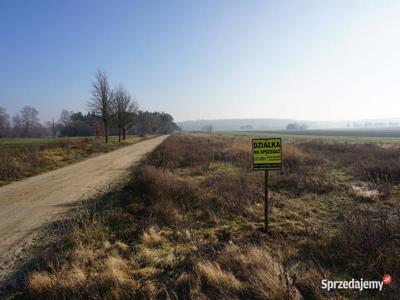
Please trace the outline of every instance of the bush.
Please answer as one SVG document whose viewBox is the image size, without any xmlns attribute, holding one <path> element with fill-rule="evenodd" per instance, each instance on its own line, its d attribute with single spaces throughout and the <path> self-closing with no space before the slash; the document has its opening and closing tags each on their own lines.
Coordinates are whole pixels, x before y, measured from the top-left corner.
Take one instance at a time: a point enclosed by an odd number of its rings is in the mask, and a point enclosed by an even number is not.
<svg viewBox="0 0 400 300">
<path fill-rule="evenodd" d="M 181 221 L 180 210 L 187 210 L 192 209 L 197 206 L 199 202 L 199 198 L 201 194 L 196 184 L 189 181 L 179 181 L 171 172 L 157 169 L 153 166 L 143 165 L 134 172 L 132 184 L 134 189 L 138 192 L 148 209 L 148 213 L 157 217 L 163 222 L 169 224 L 179 223 Z"/>
<path fill-rule="evenodd" d="M 283 165 L 285 173 L 290 173 L 303 174 L 307 172 L 312 168 L 318 166 L 322 166 L 326 164 L 327 160 L 323 155 L 314 151 L 310 148 L 301 147 L 295 144 L 288 144 L 290 143 L 284 145 L 283 150 Z"/>
<path fill-rule="evenodd" d="M 377 213 L 367 210 L 353 211 L 343 214 L 339 226 L 339 231 L 331 242 L 332 249 L 342 249 L 334 254 L 333 258 L 341 262 L 342 267 L 356 276 L 368 276 L 371 278 L 378 278 L 389 271 L 396 274 L 400 271 L 400 216 L 389 215 L 383 211 Z"/>
<path fill-rule="evenodd" d="M 232 140 L 225 139 L 224 141 L 225 147 L 216 152 L 213 159 L 223 162 L 228 162 L 234 165 L 239 167 L 244 170 L 251 170 L 252 168 L 251 146 L 249 142 L 240 140 L 236 140 L 232 139 Z"/>
<path fill-rule="evenodd" d="M 204 166 L 202 167 L 208 166 L 209 163 L 214 160 L 215 153 L 224 148 L 224 142 L 219 138 L 214 137 L 209 138 L 194 136 L 178 135 L 174 135 L 170 137 L 155 150 L 149 157 L 147 163 L 156 167 L 157 168 L 169 169 L 171 170 L 179 166 L 183 167 Z"/>
<path fill-rule="evenodd" d="M 223 214 L 234 215 L 248 215 L 248 208 L 252 205 L 263 199 L 263 178 L 260 173 L 256 172 L 225 173 L 221 173 L 209 176 L 205 180 L 202 185 L 204 189 L 210 191 L 209 204 L 209 209 L 212 209 L 216 214 L 225 215 Z"/>
<path fill-rule="evenodd" d="M 273 173 L 271 177 L 270 184 L 271 189 L 277 191 L 286 191 L 291 193 L 297 195 L 308 192 L 320 194 L 328 193 L 336 189 L 337 185 L 333 180 L 326 176 L 324 172 L 315 171 L 314 173 L 283 173 L 281 174 Z"/>
<path fill-rule="evenodd" d="M 25 177 L 31 175 L 31 172 L 35 173 L 37 169 L 43 168 L 45 166 L 49 164 L 49 160 L 38 150 L 22 149 L 0 149 L 0 181 L 8 182 Z"/>
<path fill-rule="evenodd" d="M 375 212 L 371 210 L 352 210 L 343 214 L 338 217 L 338 228 L 333 236 L 321 235 L 319 240 L 305 244 L 303 255 L 310 258 L 314 261 L 319 263 L 333 272 L 335 277 L 362 278 L 365 280 L 380 280 L 384 274 L 391 274 L 394 279 L 391 285 L 383 289 L 379 296 L 388 299 L 398 299 L 400 295 L 400 288 L 398 275 L 400 271 L 400 214 L 389 214 L 384 211 Z"/>
<path fill-rule="evenodd" d="M 18 177 L 21 172 L 22 172 L 22 165 L 18 162 L 16 158 L 14 157 L 9 153 L 3 150 L 4 151 L 0 151 L 0 181 L 8 181 Z"/>
<path fill-rule="evenodd" d="M 301 147 L 308 149 L 312 148 L 317 151 L 328 157 L 328 158 L 344 168 L 349 168 L 353 175 L 361 179 L 377 184 L 383 184 L 385 183 L 396 184 L 400 183 L 400 147 L 385 147 L 375 144 L 360 144 L 338 143 L 302 143 Z"/>
</svg>

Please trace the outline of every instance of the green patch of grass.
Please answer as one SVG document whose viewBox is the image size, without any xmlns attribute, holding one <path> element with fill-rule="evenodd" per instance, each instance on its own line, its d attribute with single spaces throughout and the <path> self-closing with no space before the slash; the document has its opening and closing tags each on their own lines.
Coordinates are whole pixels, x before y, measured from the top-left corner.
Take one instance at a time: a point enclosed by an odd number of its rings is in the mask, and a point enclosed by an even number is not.
<svg viewBox="0 0 400 300">
<path fill-rule="evenodd" d="M 329 135 L 329 131 L 324 134 L 316 134 L 312 135 L 304 134 L 277 133 L 272 131 L 219 131 L 215 134 L 225 136 L 242 136 L 251 138 L 264 137 L 281 137 L 289 142 L 295 141 L 328 142 L 339 142 L 362 143 L 391 144 L 400 144 L 400 137 L 380 136 L 357 136 L 356 134 L 345 136 L 347 135 Z"/>
<path fill-rule="evenodd" d="M 90 136 L 86 137 L 58 137 L 54 138 L 50 137 L 40 138 L 0 138 L 0 148 L 26 148 L 44 146 L 62 145 L 71 143 L 78 142 L 84 139 L 89 141 L 97 139 L 100 141 L 103 139 L 99 137 Z M 109 136 L 109 143 L 111 144 L 118 143 L 118 136 Z M 129 136 L 128 139 L 129 141 Z"/>
<path fill-rule="evenodd" d="M 78 141 L 85 140 L 93 140 L 97 138 L 95 137 L 58 137 L 54 138 L 50 137 L 44 138 L 4 138 L 0 139 L 0 148 L 28 148 L 49 147 L 70 144 Z"/>
</svg>

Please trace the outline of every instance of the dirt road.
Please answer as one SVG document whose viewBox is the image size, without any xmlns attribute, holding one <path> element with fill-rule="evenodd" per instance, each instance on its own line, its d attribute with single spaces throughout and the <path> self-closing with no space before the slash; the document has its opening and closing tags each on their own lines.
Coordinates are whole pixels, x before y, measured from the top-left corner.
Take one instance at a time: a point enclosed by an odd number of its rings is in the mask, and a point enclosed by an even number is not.
<svg viewBox="0 0 400 300">
<path fill-rule="evenodd" d="M 167 137 L 163 136 L 145 141 L 104 154 L 40 175 L 18 182 L 13 183 L 0 188 L 0 285 L 14 271 L 16 266 L 23 259 L 21 251 L 29 246 L 35 233 L 48 222 L 54 220 L 67 210 L 68 204 L 77 201 L 82 200 L 95 194 L 127 174 L 130 167 L 141 160 L 145 154 L 151 151 Z"/>
</svg>

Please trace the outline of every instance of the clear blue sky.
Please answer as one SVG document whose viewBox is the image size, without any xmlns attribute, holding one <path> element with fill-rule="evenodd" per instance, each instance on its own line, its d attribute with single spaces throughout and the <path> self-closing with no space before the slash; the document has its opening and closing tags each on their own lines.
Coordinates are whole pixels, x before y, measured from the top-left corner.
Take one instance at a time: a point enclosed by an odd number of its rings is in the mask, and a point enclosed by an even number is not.
<svg viewBox="0 0 400 300">
<path fill-rule="evenodd" d="M 58 117 L 62 108 L 84 112 L 86 102 L 90 97 L 90 85 L 95 71 L 99 68 L 106 70 L 112 84 L 123 83 L 137 99 L 142 109 L 169 111 L 177 121 L 206 118 L 290 118 L 316 120 L 332 120 L 400 117 L 400 1 L 187 1 L 82 1 L 0 0 L 0 106 L 5 106 L 12 115 L 26 104 L 37 108 L 43 121 Z"/>
</svg>

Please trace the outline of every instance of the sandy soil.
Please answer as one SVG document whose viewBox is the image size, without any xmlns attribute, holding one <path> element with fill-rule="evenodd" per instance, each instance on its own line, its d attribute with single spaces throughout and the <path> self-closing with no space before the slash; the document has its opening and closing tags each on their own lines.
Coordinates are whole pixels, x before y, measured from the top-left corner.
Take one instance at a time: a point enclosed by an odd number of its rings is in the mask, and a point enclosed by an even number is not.
<svg viewBox="0 0 400 300">
<path fill-rule="evenodd" d="M 129 168 L 140 161 L 146 153 L 150 152 L 167 137 L 162 136 L 121 148 L 112 152 L 104 154 L 43 174 L 4 186 L 0 188 L 0 284 L 5 283 L 7 279 L 24 260 L 26 250 L 34 241 L 36 233 L 48 223 L 55 220 L 68 210 L 68 206 L 72 203 L 92 196 L 128 174 Z"/>
</svg>

